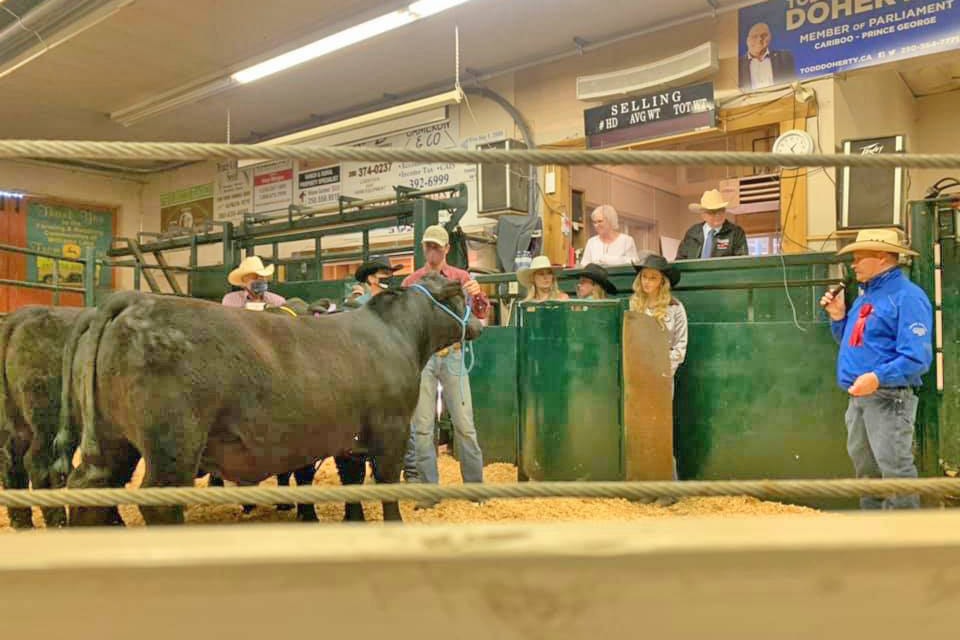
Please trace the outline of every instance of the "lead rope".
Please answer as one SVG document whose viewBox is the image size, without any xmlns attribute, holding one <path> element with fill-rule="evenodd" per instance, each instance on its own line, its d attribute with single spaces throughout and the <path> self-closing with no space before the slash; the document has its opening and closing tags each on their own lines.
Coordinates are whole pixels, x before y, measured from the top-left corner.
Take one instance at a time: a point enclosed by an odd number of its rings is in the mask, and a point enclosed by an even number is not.
<svg viewBox="0 0 960 640">
<path fill-rule="evenodd" d="M 466 303 L 464 317 L 461 318 L 443 304 L 436 300 L 428 290 L 423 286 L 419 284 L 413 284 L 411 287 L 423 292 L 433 303 L 443 311 L 455 319 L 461 325 L 461 343 L 463 351 L 463 355 L 460 363 L 459 372 L 455 372 L 459 379 L 461 398 L 461 404 L 465 405 L 464 380 L 474 366 L 474 356 L 472 344 L 466 341 L 466 331 L 471 312 L 471 307 Z M 470 364 L 467 368 L 465 364 L 468 355 L 470 360 Z M 449 371 L 449 363 L 445 362 L 443 366 L 447 366 Z"/>
</svg>

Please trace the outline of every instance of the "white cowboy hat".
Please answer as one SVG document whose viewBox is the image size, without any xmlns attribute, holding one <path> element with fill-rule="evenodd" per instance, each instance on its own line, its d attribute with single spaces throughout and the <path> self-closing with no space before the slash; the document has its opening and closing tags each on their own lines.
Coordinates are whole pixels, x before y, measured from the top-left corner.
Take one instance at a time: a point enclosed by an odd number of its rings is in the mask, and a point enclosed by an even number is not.
<svg viewBox="0 0 960 640">
<path fill-rule="evenodd" d="M 876 229 L 866 229 L 859 231 L 854 242 L 837 251 L 838 255 L 860 250 L 867 251 L 878 251 L 918 256 L 917 252 L 904 245 L 897 229 L 887 228 L 880 228 Z"/>
<path fill-rule="evenodd" d="M 692 211 L 697 212 L 701 212 L 705 210 L 714 211 L 722 209 L 726 209 L 729 203 L 724 200 L 719 190 L 713 189 L 704 192 L 699 203 L 692 203 L 687 207 Z"/>
<path fill-rule="evenodd" d="M 521 269 L 517 272 L 517 281 L 527 289 L 532 286 L 534 272 L 544 269 L 551 269 L 555 275 L 561 271 L 564 267 L 551 265 L 549 258 L 542 255 L 534 258 L 529 267 Z"/>
<path fill-rule="evenodd" d="M 244 286 L 243 277 L 250 274 L 256 274 L 262 277 L 269 277 L 273 275 L 274 271 L 274 265 L 270 265 L 265 267 L 260 257 L 256 256 L 248 256 L 228 275 L 228 282 L 233 285 L 241 287 Z"/>
</svg>

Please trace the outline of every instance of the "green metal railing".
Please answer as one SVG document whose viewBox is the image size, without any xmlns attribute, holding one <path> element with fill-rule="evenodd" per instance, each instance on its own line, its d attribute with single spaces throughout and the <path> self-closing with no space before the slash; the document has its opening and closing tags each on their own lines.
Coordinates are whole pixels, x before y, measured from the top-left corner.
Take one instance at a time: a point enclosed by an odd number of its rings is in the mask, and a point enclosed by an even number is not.
<svg viewBox="0 0 960 640">
<path fill-rule="evenodd" d="M 53 304 L 58 306 L 60 291 L 77 292 L 77 288 L 61 284 L 60 279 L 60 261 L 83 264 L 84 269 L 83 284 L 84 306 L 94 306 L 96 302 L 96 270 L 97 262 L 93 248 L 85 249 L 85 258 L 71 258 L 11 245 L 0 244 L 0 252 L 4 252 L 53 260 L 52 282 L 48 283 L 6 278 L 0 278 L 0 285 L 19 287 L 33 289 L 48 290 L 53 292 Z"/>
</svg>

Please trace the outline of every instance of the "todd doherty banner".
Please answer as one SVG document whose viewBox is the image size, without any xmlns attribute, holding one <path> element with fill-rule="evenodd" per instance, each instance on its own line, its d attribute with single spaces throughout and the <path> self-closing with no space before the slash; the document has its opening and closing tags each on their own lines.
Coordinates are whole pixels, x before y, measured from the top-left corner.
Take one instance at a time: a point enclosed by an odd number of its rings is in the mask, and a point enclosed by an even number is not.
<svg viewBox="0 0 960 640">
<path fill-rule="evenodd" d="M 739 86 L 747 90 L 846 71 L 960 48 L 960 0 L 769 0 L 739 9 Z"/>
</svg>

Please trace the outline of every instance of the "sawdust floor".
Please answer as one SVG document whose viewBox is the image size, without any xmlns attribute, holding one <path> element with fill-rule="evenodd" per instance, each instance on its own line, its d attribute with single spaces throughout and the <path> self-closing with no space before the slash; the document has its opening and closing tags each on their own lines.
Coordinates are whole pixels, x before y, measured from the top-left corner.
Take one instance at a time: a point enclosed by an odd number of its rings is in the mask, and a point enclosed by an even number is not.
<svg viewBox="0 0 960 640">
<path fill-rule="evenodd" d="M 756 515 L 792 514 L 803 515 L 821 515 L 820 510 L 745 497 L 720 497 L 715 498 L 686 498 L 669 507 L 663 507 L 653 504 L 637 504 L 624 499 L 589 499 L 567 498 L 525 499 L 495 499 L 478 506 L 468 501 L 454 500 L 444 501 L 431 510 L 414 510 L 414 502 L 400 502 L 404 521 L 412 523 L 431 523 L 603 520 L 630 520 L 654 517 Z M 228 524 L 244 522 L 292 522 L 296 520 L 294 511 L 279 512 L 271 506 L 258 507 L 249 514 L 243 514 L 240 505 L 190 506 L 186 512 L 187 524 Z M 517 468 L 512 464 L 494 463 L 484 467 L 485 482 L 498 483 L 517 482 Z M 459 465 L 450 455 L 442 454 L 438 460 L 442 484 L 461 484 Z M 313 480 L 315 484 L 340 484 L 333 459 L 326 459 Z M 335 523 L 342 519 L 343 505 L 333 503 L 316 505 L 321 523 Z M 144 524 L 138 509 L 134 506 L 121 506 L 120 510 L 128 526 L 140 526 Z M 363 503 L 367 520 L 382 521 L 382 506 L 378 503 Z M 5 508 L 0 507 L 0 532 L 12 532 Z M 141 461 L 128 488 L 138 487 L 144 470 Z M 38 509 L 34 509 L 34 523 L 42 527 L 42 517 Z M 276 478 L 270 478 L 263 485 L 276 485 Z M 207 485 L 205 478 L 197 481 L 198 486 Z M 373 482 L 368 472 L 368 482 Z"/>
</svg>

